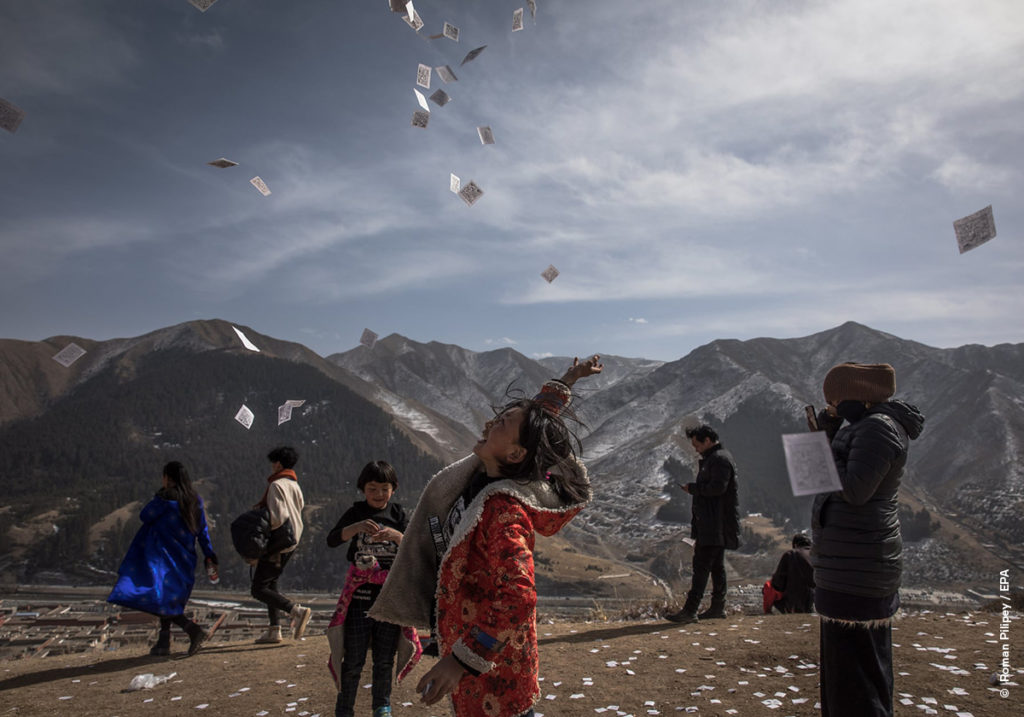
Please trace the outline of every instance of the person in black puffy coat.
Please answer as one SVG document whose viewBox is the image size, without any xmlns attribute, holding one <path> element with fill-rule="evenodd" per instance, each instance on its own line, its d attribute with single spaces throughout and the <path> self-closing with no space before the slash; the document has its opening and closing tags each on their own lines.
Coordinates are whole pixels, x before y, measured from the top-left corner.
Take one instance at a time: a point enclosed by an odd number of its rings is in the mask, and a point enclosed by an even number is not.
<svg viewBox="0 0 1024 717">
<path fill-rule="evenodd" d="M 685 432 L 700 457 L 696 480 L 680 487 L 692 497 L 691 538 L 695 541 L 692 565 L 692 583 L 683 607 L 676 612 L 664 615 L 667 620 L 683 624 L 696 622 L 700 619 L 724 618 L 727 589 L 724 550 L 736 550 L 739 544 L 738 494 L 735 465 L 732 455 L 721 446 L 717 432 L 709 426 L 702 425 Z M 712 584 L 711 602 L 709 608 L 698 615 L 697 611 L 710 577 Z"/>
<path fill-rule="evenodd" d="M 823 717 L 892 716 L 894 686 L 892 660 L 891 620 L 899 606 L 902 544 L 898 512 L 898 490 L 907 459 L 909 443 L 921 434 L 925 418 L 915 406 L 891 398 L 895 392 L 895 371 L 889 364 L 842 363 L 832 368 L 825 377 L 823 391 L 828 407 L 818 415 L 818 423 L 829 435 L 842 490 L 816 496 L 812 516 L 815 607 L 820 616 L 821 711 Z"/>
</svg>

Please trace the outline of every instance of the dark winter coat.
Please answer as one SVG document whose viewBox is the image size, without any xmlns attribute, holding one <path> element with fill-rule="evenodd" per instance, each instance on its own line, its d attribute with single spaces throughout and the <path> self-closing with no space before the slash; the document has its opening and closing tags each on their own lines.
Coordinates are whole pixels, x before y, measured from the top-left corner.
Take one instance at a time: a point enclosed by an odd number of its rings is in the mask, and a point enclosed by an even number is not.
<svg viewBox="0 0 1024 717">
<path fill-rule="evenodd" d="M 736 473 L 732 456 L 720 444 L 716 444 L 703 454 L 700 460 L 696 481 L 687 484 L 688 491 L 692 496 L 691 536 L 698 546 L 723 546 L 727 549 L 736 550 L 739 544 L 739 521 Z"/>
<path fill-rule="evenodd" d="M 775 607 L 785 613 L 808 613 L 813 611 L 814 603 L 814 586 L 813 569 L 810 557 L 810 548 L 793 548 L 783 555 L 771 579 L 771 586 L 784 596 L 775 602 Z"/>
<path fill-rule="evenodd" d="M 843 490 L 816 496 L 812 514 L 814 581 L 819 589 L 868 598 L 882 598 L 896 594 L 900 585 L 902 544 L 899 521 L 897 495 L 907 458 L 909 441 L 918 437 L 923 429 L 924 418 L 917 408 L 899 400 L 872 405 L 861 419 L 840 428 L 831 444 Z"/>
</svg>

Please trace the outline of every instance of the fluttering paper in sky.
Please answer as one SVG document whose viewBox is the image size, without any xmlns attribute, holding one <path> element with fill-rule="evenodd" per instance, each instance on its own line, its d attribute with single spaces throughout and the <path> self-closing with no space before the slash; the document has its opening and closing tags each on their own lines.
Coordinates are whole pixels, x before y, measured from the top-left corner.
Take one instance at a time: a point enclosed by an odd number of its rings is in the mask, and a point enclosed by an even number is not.
<svg viewBox="0 0 1024 717">
<path fill-rule="evenodd" d="M 527 5 L 530 10 L 531 18 L 535 20 L 536 16 L 536 0 L 527 0 Z"/>
<path fill-rule="evenodd" d="M 428 127 L 430 115 L 429 111 L 418 110 L 414 112 L 411 124 L 412 126 L 426 129 Z"/>
<path fill-rule="evenodd" d="M 465 57 L 460 64 L 460 66 L 465 64 L 474 60 L 486 49 L 487 45 L 485 45 L 474 49 L 469 52 Z"/>
<path fill-rule="evenodd" d="M 259 350 L 248 338 L 241 330 L 236 327 L 232 326 L 233 330 L 235 331 L 242 343 L 244 347 L 250 350 L 255 352 L 259 352 Z"/>
<path fill-rule="evenodd" d="M 244 403 L 234 417 L 236 421 L 247 429 L 251 429 L 254 419 L 254 414 Z"/>
<path fill-rule="evenodd" d="M 454 193 L 459 193 L 461 186 L 461 181 L 459 177 L 452 172 L 450 175 L 450 191 Z"/>
<path fill-rule="evenodd" d="M 66 368 L 71 365 L 87 352 L 73 341 L 51 358 Z"/>
<path fill-rule="evenodd" d="M 368 348 L 372 349 L 378 339 L 378 335 L 374 332 L 367 328 L 365 328 L 360 338 L 360 343 Z"/>
<path fill-rule="evenodd" d="M 23 110 L 7 100 L 0 98 L 0 127 L 12 133 L 16 132 L 26 114 Z"/>
<path fill-rule="evenodd" d="M 443 82 L 448 83 L 458 81 L 457 77 L 448 65 L 435 67 L 436 72 Z"/>
<path fill-rule="evenodd" d="M 785 458 L 793 495 L 797 497 L 807 495 L 842 490 L 831 447 L 824 431 L 782 435 Z"/>
<path fill-rule="evenodd" d="M 188 0 L 189 4 L 190 4 L 198 9 L 202 12 L 206 12 L 217 0 Z"/>
<path fill-rule="evenodd" d="M 303 405 L 306 400 L 286 400 L 278 409 L 278 424 L 279 426 L 285 422 L 290 421 L 292 417 L 292 410 Z"/>
<path fill-rule="evenodd" d="M 271 195 L 271 191 L 263 180 L 257 175 L 250 180 L 250 184 L 256 188 L 263 196 L 267 196 Z"/>
<path fill-rule="evenodd" d="M 996 236 L 996 231 L 991 204 L 983 209 L 966 217 L 957 220 L 953 223 L 960 254 L 964 253 L 985 243 Z"/>
<path fill-rule="evenodd" d="M 560 273 L 554 265 L 549 265 L 540 275 L 550 284 Z"/>
<path fill-rule="evenodd" d="M 524 26 L 523 20 L 524 16 L 524 8 L 520 8 L 515 10 L 513 14 L 513 18 L 512 31 L 514 32 L 522 30 Z"/>
<path fill-rule="evenodd" d="M 228 159 L 222 157 L 207 163 L 208 165 L 219 168 L 227 168 L 231 167 L 238 166 L 238 163 Z"/>
<path fill-rule="evenodd" d="M 428 98 L 433 102 L 442 107 L 451 101 L 451 97 L 442 89 L 438 89 Z"/>
<path fill-rule="evenodd" d="M 430 89 L 431 73 L 431 67 L 423 64 L 419 64 L 417 69 L 416 84 L 426 89 Z"/>
<path fill-rule="evenodd" d="M 481 126 L 477 128 L 478 135 L 482 144 L 486 145 L 495 143 L 495 142 L 492 130 L 490 126 Z"/>
<path fill-rule="evenodd" d="M 444 22 L 443 36 L 456 42 L 459 42 L 460 29 L 448 22 Z"/>
<path fill-rule="evenodd" d="M 461 187 L 457 194 L 467 205 L 472 206 L 485 192 L 471 180 L 469 183 Z"/>
<path fill-rule="evenodd" d="M 414 92 L 418 102 L 421 107 L 424 111 L 430 112 L 430 108 L 428 104 L 425 96 L 418 90 L 414 88 Z"/>
</svg>

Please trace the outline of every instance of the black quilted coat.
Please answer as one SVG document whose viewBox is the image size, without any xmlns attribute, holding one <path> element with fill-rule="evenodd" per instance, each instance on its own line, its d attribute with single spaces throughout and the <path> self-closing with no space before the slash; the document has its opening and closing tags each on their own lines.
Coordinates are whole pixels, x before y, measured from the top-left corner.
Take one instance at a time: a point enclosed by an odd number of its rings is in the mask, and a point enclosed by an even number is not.
<svg viewBox="0 0 1024 717">
<path fill-rule="evenodd" d="M 908 453 L 909 441 L 919 436 L 925 420 L 917 408 L 899 400 L 872 405 L 860 420 L 843 426 L 836 434 L 831 444 L 843 491 L 817 495 L 812 516 L 814 580 L 817 588 L 864 597 L 884 598 L 897 592 L 900 585 L 902 544 L 899 521 L 897 496 Z"/>
<path fill-rule="evenodd" d="M 733 551 L 739 546 L 738 492 L 733 457 L 717 443 L 701 456 L 696 481 L 687 484 L 692 497 L 691 537 L 701 546 L 722 546 Z"/>
</svg>

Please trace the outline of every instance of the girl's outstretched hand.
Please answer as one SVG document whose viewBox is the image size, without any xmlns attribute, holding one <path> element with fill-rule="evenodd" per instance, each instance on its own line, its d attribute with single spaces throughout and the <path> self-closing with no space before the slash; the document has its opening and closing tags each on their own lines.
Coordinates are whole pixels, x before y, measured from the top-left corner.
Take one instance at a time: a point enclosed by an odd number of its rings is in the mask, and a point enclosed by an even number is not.
<svg viewBox="0 0 1024 717">
<path fill-rule="evenodd" d="M 574 359 L 573 364 L 566 372 L 561 381 L 571 386 L 580 378 L 599 373 L 603 370 L 603 364 L 600 363 L 600 356 L 596 354 L 584 360 L 581 364 L 578 357 Z"/>
<path fill-rule="evenodd" d="M 421 702 L 427 705 L 433 705 L 454 689 L 465 674 L 465 670 L 450 653 L 441 659 L 421 678 L 416 687 L 416 691 L 421 694 Z"/>
</svg>

